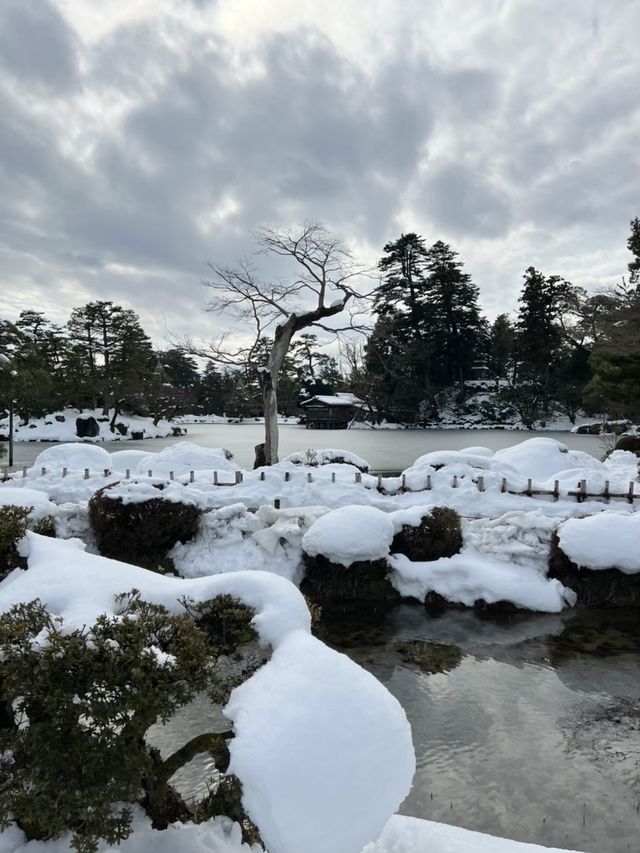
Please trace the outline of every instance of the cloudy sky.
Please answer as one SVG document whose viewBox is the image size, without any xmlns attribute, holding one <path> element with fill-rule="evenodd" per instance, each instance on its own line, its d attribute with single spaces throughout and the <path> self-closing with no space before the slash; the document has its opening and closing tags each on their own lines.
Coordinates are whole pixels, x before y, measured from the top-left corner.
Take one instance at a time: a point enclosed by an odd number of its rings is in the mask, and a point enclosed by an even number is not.
<svg viewBox="0 0 640 853">
<path fill-rule="evenodd" d="M 166 330 L 206 336 L 224 321 L 205 312 L 207 260 L 229 262 L 251 251 L 251 230 L 263 224 L 289 225 L 309 218 L 323 222 L 365 262 L 375 262 L 384 243 L 409 230 L 452 243 L 481 289 L 482 304 L 490 316 L 515 307 L 523 269 L 532 264 L 592 289 L 615 282 L 626 269 L 629 220 L 640 213 L 640 2 L 634 0 L 233 0 L 1 0 L 0 13 L 0 315 L 15 317 L 22 308 L 37 308 L 63 323 L 72 307 L 100 297 L 137 309 L 147 330 L 159 341 Z"/>
</svg>

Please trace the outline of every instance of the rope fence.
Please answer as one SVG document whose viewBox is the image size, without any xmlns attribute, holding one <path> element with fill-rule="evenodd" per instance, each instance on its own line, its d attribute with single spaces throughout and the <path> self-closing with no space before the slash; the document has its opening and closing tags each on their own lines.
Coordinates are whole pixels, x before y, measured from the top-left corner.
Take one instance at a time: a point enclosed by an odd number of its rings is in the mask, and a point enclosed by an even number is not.
<svg viewBox="0 0 640 853">
<path fill-rule="evenodd" d="M 384 477 L 380 474 L 368 476 L 364 481 L 362 472 L 356 471 L 354 475 L 354 483 L 370 489 L 374 488 L 382 494 L 391 495 L 412 492 L 430 491 L 433 487 L 431 475 L 427 475 L 424 486 L 420 488 L 411 488 L 407 483 L 407 478 L 404 474 L 399 477 Z M 591 491 L 586 479 L 582 479 L 576 484 L 576 488 L 566 493 L 568 497 L 575 497 L 579 503 L 593 498 L 608 501 L 612 499 L 623 499 L 633 505 L 634 500 L 640 499 L 640 490 L 637 491 L 635 481 L 630 481 L 625 492 L 613 492 L 610 488 L 610 481 L 605 481 L 603 491 Z M 500 493 L 531 497 L 547 496 L 558 502 L 561 496 L 559 480 L 555 480 L 553 489 L 534 488 L 533 479 L 529 478 L 525 489 L 510 488 L 507 478 L 502 478 L 498 489 Z M 213 470 L 211 485 L 223 487 L 243 484 L 245 474 L 241 471 L 233 471 L 233 479 L 229 480 L 226 475 L 232 472 L 220 472 Z M 113 475 L 113 470 L 107 469 L 92 474 L 90 469 L 84 468 L 83 479 L 87 480 L 94 476 L 107 478 Z M 327 482 L 336 483 L 336 472 L 331 472 L 330 481 L 322 477 L 314 479 L 314 473 L 310 471 L 306 473 L 306 482 L 310 484 L 314 482 Z M 488 491 L 484 476 L 478 476 L 473 482 L 480 493 Z M 283 475 L 269 473 L 269 479 L 276 477 L 285 483 L 290 482 L 292 472 L 286 470 Z M 449 485 L 452 489 L 459 488 L 461 478 L 457 475 L 452 475 Z M 179 481 L 172 470 L 167 479 L 165 475 L 155 478 L 165 482 Z M 13 474 L 8 466 L 3 466 L 3 480 L 9 480 Z M 23 478 L 28 478 L 28 467 L 24 466 L 15 470 Z M 191 471 L 186 475 L 180 475 L 188 478 L 188 483 L 195 483 L 195 471 Z M 55 473 L 42 466 L 39 474 L 43 477 Z M 69 468 L 63 467 L 59 473 L 63 478 L 69 476 Z M 263 481 L 267 480 L 267 472 L 261 470 L 258 480 Z M 126 469 L 124 479 L 131 479 L 131 469 Z M 148 469 L 147 474 L 148 479 L 154 479 L 153 469 Z"/>
</svg>

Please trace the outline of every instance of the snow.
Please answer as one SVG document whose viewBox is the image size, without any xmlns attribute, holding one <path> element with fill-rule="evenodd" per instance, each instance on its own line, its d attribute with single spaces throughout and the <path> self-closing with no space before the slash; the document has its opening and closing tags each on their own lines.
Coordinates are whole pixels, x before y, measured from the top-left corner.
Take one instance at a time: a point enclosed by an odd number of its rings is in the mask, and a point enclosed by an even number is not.
<svg viewBox="0 0 640 853">
<path fill-rule="evenodd" d="M 356 396 L 350 393 L 343 392 L 332 395 L 316 395 L 304 401 L 300 404 L 303 408 L 312 402 L 317 401 L 330 406 L 346 406 L 350 407 L 356 405 L 360 405 L 364 402 Z"/>
<path fill-rule="evenodd" d="M 125 474 L 127 470 L 132 471 L 145 459 L 149 458 L 153 459 L 157 454 L 153 452 L 132 449 L 110 452 L 110 466 L 113 471 L 123 475 Z"/>
<path fill-rule="evenodd" d="M 366 460 L 352 452 L 340 449 L 330 448 L 324 449 L 309 449 L 305 451 L 299 451 L 285 457 L 282 461 L 287 462 L 291 462 L 297 465 L 309 465 L 313 467 L 319 465 L 323 465 L 335 462 L 342 462 L 356 467 L 362 471 L 368 471 L 370 466 Z"/>
<path fill-rule="evenodd" d="M 366 846 L 361 853 L 569 853 L 569 851 L 518 842 L 439 823 L 406 816 L 395 815 L 390 819 L 378 840 Z"/>
<path fill-rule="evenodd" d="M 0 488 L 0 506 L 18 506 L 32 509 L 31 516 L 37 520 L 49 515 L 56 515 L 57 509 L 56 505 L 50 501 L 43 492 L 28 488 L 17 489 L 5 488 Z"/>
<path fill-rule="evenodd" d="M 188 580 L 162 575 L 85 552 L 79 541 L 51 540 L 29 532 L 21 547 L 28 560 L 28 571 L 14 570 L 0 585 L 0 613 L 17 603 L 39 598 L 53 614 L 63 618 L 63 631 L 92 624 L 100 613 L 116 613 L 116 595 L 136 587 L 144 600 L 165 605 L 172 612 L 179 612 L 183 596 L 198 601 L 229 593 L 257 611 L 253 623 L 262 641 L 273 649 L 272 658 L 233 693 L 225 712 L 233 721 L 237 736 L 231 743 L 231 767 L 243 784 L 245 806 L 258 825 L 272 853 L 359 853 L 363 845 L 376 837 L 409 790 L 414 769 L 414 757 L 409 724 L 399 703 L 375 678 L 310 634 L 310 615 L 302 596 L 293 584 L 268 572 L 239 572 Z"/>
<path fill-rule="evenodd" d="M 331 562 L 348 567 L 357 561 L 371 561 L 386 558 L 395 533 L 395 527 L 391 516 L 373 507 L 357 506 L 349 506 L 328 513 L 319 518 L 303 538 L 302 543 L 303 550 L 311 556 L 323 556 Z"/>
<path fill-rule="evenodd" d="M 525 477 L 531 478 L 537 482 L 545 481 L 569 469 L 592 470 L 596 471 L 601 469 L 602 464 L 592 456 L 582 451 L 570 450 L 562 443 L 554 439 L 543 437 L 536 437 L 496 452 L 493 457 L 497 461 L 504 463 L 513 467 Z"/>
<path fill-rule="evenodd" d="M 170 482 L 166 483 L 162 480 L 147 479 L 142 481 L 132 480 L 124 481 L 116 484 L 105 491 L 104 497 L 115 500 L 120 499 L 124 505 L 144 502 L 160 498 L 173 503 L 181 503 L 193 506 L 200 506 L 205 498 L 201 493 L 177 482 Z"/>
<path fill-rule="evenodd" d="M 594 570 L 616 568 L 627 574 L 640 573 L 640 512 L 623 514 L 617 512 L 609 511 L 588 518 L 570 519 L 560 526 L 558 532 L 560 547 L 570 560 L 579 566 Z"/>
<path fill-rule="evenodd" d="M 134 473 L 146 475 L 149 470 L 153 470 L 153 477 L 163 477 L 168 478 L 171 471 L 176 476 L 187 474 L 191 471 L 235 471 L 240 469 L 233 461 L 226 458 L 224 448 L 205 448 L 193 443 L 181 441 L 168 447 L 157 453 L 150 453 L 136 465 Z"/>
<path fill-rule="evenodd" d="M 394 815 L 386 824 L 379 838 L 364 847 L 360 853 L 573 853 L 577 852 L 512 841 L 448 825 L 401 815 Z M 262 846 L 242 844 L 240 826 L 226 818 L 216 818 L 200 824 L 175 824 L 163 831 L 152 830 L 148 819 L 137 808 L 133 810 L 135 832 L 117 847 L 100 843 L 98 853 L 263 853 Z M 73 853 L 68 838 L 44 842 L 32 841 L 27 843 L 24 835 L 17 827 L 13 826 L 0 833 L 0 853 Z"/>
<path fill-rule="evenodd" d="M 111 469 L 111 455 L 101 447 L 79 442 L 74 442 L 57 445 L 46 449 L 37 456 L 29 473 L 29 477 L 39 477 L 42 468 L 46 468 L 49 472 L 61 473 L 64 467 L 71 471 L 83 471 L 87 469 L 93 472 L 102 472 L 106 469 Z"/>
<path fill-rule="evenodd" d="M 231 757 L 230 771 L 244 780 L 244 803 L 271 853 L 358 853 L 367 840 L 379 836 L 387 816 L 396 811 L 410 787 L 415 767 L 409 724 L 396 701 L 372 675 L 357 667 L 345 656 L 323 646 L 311 636 L 297 632 L 286 639 L 274 653 L 268 666 L 235 690 L 225 712 L 233 721 L 236 735 L 230 745 Z M 287 813 L 290 819 L 281 823 L 277 816 Z"/>
<path fill-rule="evenodd" d="M 111 416 L 104 416 L 101 409 L 90 410 L 64 409 L 39 418 L 31 418 L 25 425 L 16 419 L 14 423 L 14 438 L 15 442 L 40 441 L 71 442 L 76 441 L 86 442 L 107 441 L 125 441 L 132 438 L 131 432 L 142 432 L 145 438 L 162 438 L 171 435 L 172 423 L 161 419 L 156 425 L 150 417 L 122 415 L 117 418 L 117 423 L 128 428 L 124 437 L 119 431 L 111 432 L 110 426 Z M 76 433 L 76 418 L 87 419 L 92 416 L 98 421 L 99 436 L 79 439 Z M 0 418 L 0 435 L 8 435 L 8 418 Z"/>
</svg>

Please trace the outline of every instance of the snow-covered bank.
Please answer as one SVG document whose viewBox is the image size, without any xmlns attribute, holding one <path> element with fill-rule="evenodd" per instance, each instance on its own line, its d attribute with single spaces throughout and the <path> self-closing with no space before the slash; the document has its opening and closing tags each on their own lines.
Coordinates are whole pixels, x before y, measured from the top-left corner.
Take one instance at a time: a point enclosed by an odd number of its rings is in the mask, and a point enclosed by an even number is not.
<svg viewBox="0 0 640 853">
<path fill-rule="evenodd" d="M 71 442 L 84 441 L 88 442 L 119 441 L 137 438 L 164 438 L 172 435 L 174 423 L 161 419 L 155 424 L 153 418 L 131 415 L 121 415 L 116 418 L 113 432 L 110 427 L 112 415 L 104 416 L 101 409 L 89 410 L 64 409 L 40 418 L 32 418 L 25 424 L 14 418 L 14 442 Z M 7 441 L 9 434 L 9 419 L 0 417 L 0 437 Z M 77 421 L 90 421 L 89 434 L 83 436 L 79 434 Z"/>
</svg>

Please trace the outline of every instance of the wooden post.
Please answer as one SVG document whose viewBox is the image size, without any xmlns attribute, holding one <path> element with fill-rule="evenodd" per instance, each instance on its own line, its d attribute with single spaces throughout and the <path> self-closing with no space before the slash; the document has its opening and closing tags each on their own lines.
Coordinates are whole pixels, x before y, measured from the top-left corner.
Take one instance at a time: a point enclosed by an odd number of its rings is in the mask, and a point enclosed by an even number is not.
<svg viewBox="0 0 640 853">
<path fill-rule="evenodd" d="M 46 467 L 42 467 L 41 470 L 41 476 L 46 476 Z"/>
<path fill-rule="evenodd" d="M 308 483 L 312 483 L 313 479 L 312 472 L 308 472 L 307 475 L 307 481 Z"/>
<path fill-rule="evenodd" d="M 431 476 L 430 474 L 427 475 L 426 488 L 427 490 L 431 490 L 432 489 L 432 485 Z"/>
<path fill-rule="evenodd" d="M 170 471 L 169 474 L 169 480 L 172 481 L 174 480 L 175 476 L 174 471 Z"/>
<path fill-rule="evenodd" d="M 235 483 L 236 485 L 242 483 L 243 479 L 243 475 L 241 471 L 236 471 L 235 474 Z"/>
<path fill-rule="evenodd" d="M 190 471 L 189 474 L 189 483 L 193 483 L 195 478 L 194 471 Z"/>
<path fill-rule="evenodd" d="M 67 467 L 63 467 L 62 472 L 62 477 L 66 477 L 67 475 L 68 470 Z"/>
<path fill-rule="evenodd" d="M 527 486 L 526 493 L 528 497 L 532 497 L 532 479 L 528 478 L 527 482 Z"/>
<path fill-rule="evenodd" d="M 404 474 L 402 474 L 401 481 L 401 489 L 402 491 L 406 491 L 406 475 Z"/>
<path fill-rule="evenodd" d="M 507 490 L 507 478 L 502 478 L 501 485 L 501 492 L 506 494 Z"/>
<path fill-rule="evenodd" d="M 610 482 L 611 481 L 607 480 L 605 482 L 603 495 L 606 501 L 609 502 L 610 498 Z"/>
<path fill-rule="evenodd" d="M 89 479 L 90 473 L 88 468 L 85 468 L 84 471 L 84 479 L 87 480 Z"/>
<path fill-rule="evenodd" d="M 286 471 L 284 475 L 284 479 L 286 483 L 287 482 L 290 480 L 290 472 L 288 471 Z"/>
<path fill-rule="evenodd" d="M 25 478 L 27 477 L 27 466 L 23 466 L 22 469 L 22 477 Z"/>
<path fill-rule="evenodd" d="M 110 474 L 110 469 L 104 469 L 103 474 L 105 478 L 109 476 Z"/>
<path fill-rule="evenodd" d="M 280 500 L 279 498 L 275 498 L 274 501 L 274 508 L 276 509 L 280 509 Z"/>
<path fill-rule="evenodd" d="M 555 480 L 554 483 L 553 495 L 554 501 L 558 501 L 559 499 L 559 480 Z"/>
<path fill-rule="evenodd" d="M 362 481 L 362 473 L 359 471 L 358 470 L 355 474 L 355 482 L 356 484 L 360 484 Z"/>
<path fill-rule="evenodd" d="M 153 473 L 151 469 L 148 469 L 147 475 L 150 479 L 151 478 L 153 477 Z"/>
<path fill-rule="evenodd" d="M 457 475 L 453 475 L 452 484 L 452 488 L 457 488 L 458 486 L 458 477 Z"/>
<path fill-rule="evenodd" d="M 629 489 L 627 495 L 627 499 L 629 503 L 633 504 L 634 496 L 634 482 L 630 480 L 629 485 Z"/>
<path fill-rule="evenodd" d="M 480 492 L 484 492 L 485 491 L 484 478 L 483 476 L 479 476 L 477 482 L 478 491 Z"/>
<path fill-rule="evenodd" d="M 332 472 L 331 477 L 331 482 L 334 483 L 336 482 L 336 473 L 334 472 Z"/>
<path fill-rule="evenodd" d="M 263 470 L 260 474 L 260 479 L 261 481 L 265 481 L 266 477 L 265 473 Z"/>
<path fill-rule="evenodd" d="M 3 466 L 3 479 L 6 480 L 9 478 L 9 469 L 7 466 Z"/>
<path fill-rule="evenodd" d="M 587 498 L 587 486 L 586 481 L 587 480 L 583 479 L 580 482 L 580 501 L 582 502 L 586 500 Z"/>
<path fill-rule="evenodd" d="M 213 475 L 213 483 L 216 487 L 218 484 L 218 471 L 216 470 L 214 470 Z"/>
<path fill-rule="evenodd" d="M 130 473 L 130 469 L 126 469 L 125 473 L 125 477 L 126 479 L 130 479 L 131 474 Z"/>
<path fill-rule="evenodd" d="M 382 490 L 382 475 L 378 473 L 377 478 L 377 490 L 381 492 Z"/>
</svg>

